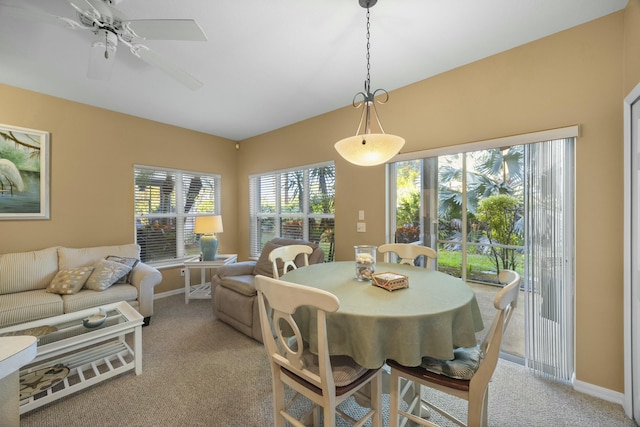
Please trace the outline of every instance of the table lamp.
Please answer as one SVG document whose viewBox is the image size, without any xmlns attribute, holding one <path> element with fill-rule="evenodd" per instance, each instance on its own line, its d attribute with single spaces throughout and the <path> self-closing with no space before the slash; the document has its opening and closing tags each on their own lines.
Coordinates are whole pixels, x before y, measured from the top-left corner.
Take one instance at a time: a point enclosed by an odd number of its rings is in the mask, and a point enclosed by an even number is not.
<svg viewBox="0 0 640 427">
<path fill-rule="evenodd" d="M 202 261 L 214 261 L 215 259 L 218 246 L 218 240 L 214 233 L 223 232 L 223 227 L 222 220 L 220 215 L 215 215 L 213 216 L 199 216 L 195 218 L 195 222 L 194 233 L 200 235 L 200 248 L 202 255 Z"/>
</svg>

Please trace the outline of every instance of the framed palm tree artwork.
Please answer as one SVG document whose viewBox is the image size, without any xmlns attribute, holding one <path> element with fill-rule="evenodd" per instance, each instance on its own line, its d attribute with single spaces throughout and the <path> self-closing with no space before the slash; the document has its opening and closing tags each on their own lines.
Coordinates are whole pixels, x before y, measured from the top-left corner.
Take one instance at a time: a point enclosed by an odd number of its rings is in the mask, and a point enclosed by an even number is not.
<svg viewBox="0 0 640 427">
<path fill-rule="evenodd" d="M 28 220 L 49 219 L 50 192 L 49 149 L 50 136 L 48 132 L 0 124 L 0 220 Z"/>
</svg>

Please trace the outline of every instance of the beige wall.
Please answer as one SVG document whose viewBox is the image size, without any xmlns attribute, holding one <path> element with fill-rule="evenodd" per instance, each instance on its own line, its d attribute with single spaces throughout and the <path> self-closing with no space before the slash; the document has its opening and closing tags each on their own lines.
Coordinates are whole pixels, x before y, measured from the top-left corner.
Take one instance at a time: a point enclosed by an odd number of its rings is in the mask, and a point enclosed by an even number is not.
<svg viewBox="0 0 640 427">
<path fill-rule="evenodd" d="M 622 258 L 623 206 L 623 127 L 622 103 L 625 93 L 640 80 L 636 55 L 639 40 L 638 25 L 631 29 L 625 23 L 638 22 L 638 0 L 633 0 L 626 10 L 445 73 L 390 93 L 390 102 L 379 108 L 385 131 L 403 136 L 407 141 L 403 153 L 580 124 L 580 134 L 576 146 L 576 376 L 578 380 L 623 393 L 623 332 L 622 309 L 623 287 Z M 351 106 L 241 142 L 239 163 L 239 213 L 243 215 L 238 232 L 240 257 L 248 255 L 248 213 L 247 174 L 330 160 L 336 161 L 336 259 L 351 259 L 353 244 L 380 244 L 385 242 L 385 170 L 383 166 L 367 168 L 354 166 L 343 161 L 333 149 L 334 142 L 353 133 L 359 115 Z M 365 210 L 367 233 L 355 233 L 358 210 Z M 625 50 L 632 59 L 625 63 Z M 385 82 L 372 82 L 375 88 Z M 352 95 L 346 93 L 345 105 Z"/>
<path fill-rule="evenodd" d="M 629 0 L 628 4 L 625 10 L 624 19 L 624 64 L 623 68 L 624 82 L 624 94 L 626 95 L 637 85 L 640 79 L 640 0 Z"/>
<path fill-rule="evenodd" d="M 631 0 L 626 10 L 391 92 L 390 102 L 379 109 L 385 130 L 407 138 L 403 153 L 579 124 L 582 131 L 576 145 L 576 379 L 614 391 L 623 392 L 622 255 L 623 156 L 622 99 L 640 80 L 640 13 L 639 0 Z M 36 249 L 53 245 L 83 246 L 133 242 L 132 164 L 136 163 L 223 174 L 223 213 L 226 231 L 220 235 L 221 252 L 238 252 L 240 261 L 248 257 L 248 174 L 332 160 L 336 161 L 336 259 L 352 259 L 353 244 L 380 244 L 385 242 L 385 167 L 364 168 L 351 165 L 339 158 L 333 147 L 334 142 L 353 133 L 360 114 L 350 106 L 241 142 L 237 153 L 231 141 L 131 117 L 0 85 L 0 122 L 48 131 L 52 134 L 52 200 L 50 221 L 0 221 L 0 253 Z M 174 270 L 163 272 L 164 279 L 157 292 L 179 288 L 183 282 Z M 358 210 L 365 210 L 367 233 L 355 233 Z M 374 87 L 384 87 L 384 82 L 373 82 Z M 354 94 L 346 93 L 345 106 Z"/>
<path fill-rule="evenodd" d="M 237 223 L 235 142 L 212 136 L 104 110 L 0 84 L 0 123 L 50 132 L 51 172 L 50 220 L 0 221 L 0 253 L 34 250 L 57 245 L 76 247 L 107 245 L 136 242 L 133 219 L 133 165 L 138 164 L 222 174 L 222 212 L 226 231 L 220 234 L 220 251 L 235 251 Z M 176 270 L 163 270 L 163 281 L 155 290 L 159 292 L 183 286 L 183 280 Z"/>
</svg>

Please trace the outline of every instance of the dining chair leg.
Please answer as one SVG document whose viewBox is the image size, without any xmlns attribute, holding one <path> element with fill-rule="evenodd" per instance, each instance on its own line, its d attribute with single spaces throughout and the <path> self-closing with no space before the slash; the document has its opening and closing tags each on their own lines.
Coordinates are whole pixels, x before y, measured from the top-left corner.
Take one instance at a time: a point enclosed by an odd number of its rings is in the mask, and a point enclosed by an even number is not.
<svg viewBox="0 0 640 427">
<path fill-rule="evenodd" d="M 439 427 L 427 419 L 431 416 L 428 408 L 423 408 L 423 403 L 421 394 L 422 390 L 422 385 L 417 382 L 406 379 L 400 376 L 397 371 L 392 369 L 391 371 L 390 386 L 389 427 L 403 427 L 406 425 L 419 425 L 429 427 Z M 402 410 L 399 405 L 402 400 L 407 404 L 407 410 Z"/>
<path fill-rule="evenodd" d="M 313 426 L 316 427 L 320 426 L 321 412 L 321 408 L 319 405 L 315 404 L 314 403 L 313 414 Z"/>
<path fill-rule="evenodd" d="M 372 427 L 383 427 L 382 414 L 382 374 L 380 371 L 370 383 L 371 387 L 370 408 L 374 411 L 372 422 Z"/>
<path fill-rule="evenodd" d="M 274 398 L 273 401 L 273 405 L 274 427 L 286 427 L 286 421 L 281 412 L 285 407 L 285 392 L 284 385 L 279 381 L 274 378 L 272 380 L 272 390 Z"/>
<path fill-rule="evenodd" d="M 488 389 L 483 391 L 471 390 L 469 391 L 467 422 L 468 427 L 486 427 L 488 416 L 487 412 L 488 393 Z M 483 393 L 484 395 L 482 399 L 476 394 Z"/>
<path fill-rule="evenodd" d="M 323 425 L 326 426 L 335 426 L 336 422 L 336 412 L 335 405 L 325 405 L 324 407 L 323 416 L 324 414 Z"/>
<path fill-rule="evenodd" d="M 398 420 L 399 416 L 398 412 L 399 406 L 399 395 L 401 386 L 400 382 L 400 378 L 395 370 L 391 370 L 390 379 L 390 397 L 389 420 L 389 427 L 398 427 Z"/>
</svg>

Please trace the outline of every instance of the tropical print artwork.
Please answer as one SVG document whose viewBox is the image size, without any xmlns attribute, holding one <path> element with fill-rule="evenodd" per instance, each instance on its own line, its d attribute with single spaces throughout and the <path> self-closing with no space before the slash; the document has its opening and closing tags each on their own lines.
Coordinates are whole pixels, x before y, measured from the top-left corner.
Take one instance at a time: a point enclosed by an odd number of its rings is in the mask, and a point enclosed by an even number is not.
<svg viewBox="0 0 640 427">
<path fill-rule="evenodd" d="M 39 131 L 0 125 L 0 219 L 39 219 L 48 217 L 48 188 L 46 184 L 48 179 L 46 157 L 48 153 L 48 133 Z"/>
</svg>

